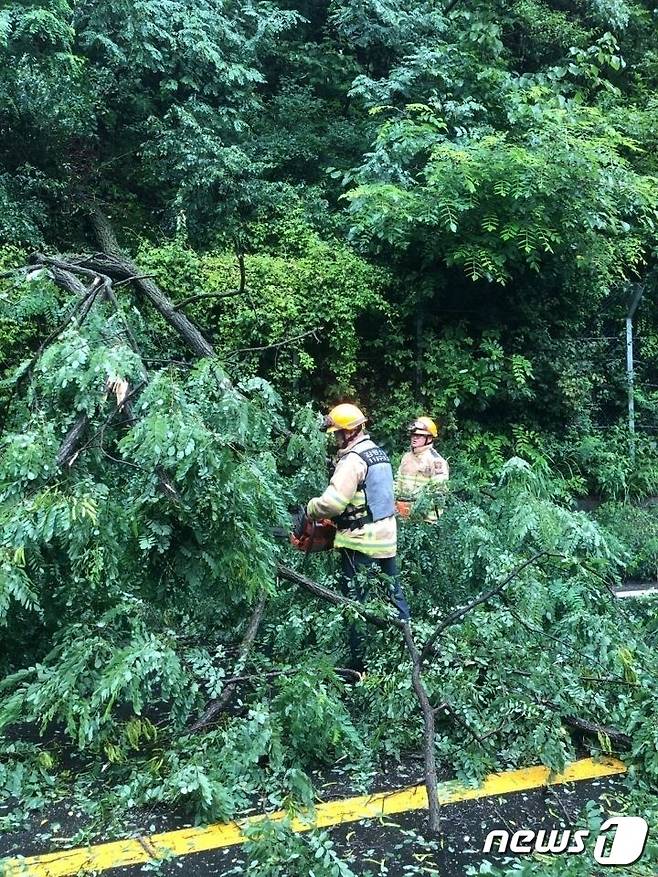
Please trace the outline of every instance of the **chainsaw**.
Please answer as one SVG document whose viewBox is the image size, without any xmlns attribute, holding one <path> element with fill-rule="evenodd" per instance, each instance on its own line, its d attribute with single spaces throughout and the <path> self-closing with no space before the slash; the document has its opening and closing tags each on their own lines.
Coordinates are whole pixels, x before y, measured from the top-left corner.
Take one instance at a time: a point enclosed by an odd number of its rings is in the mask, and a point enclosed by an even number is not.
<svg viewBox="0 0 658 877">
<path fill-rule="evenodd" d="M 397 513 L 400 517 L 405 518 L 409 518 L 411 512 L 412 502 L 405 500 L 396 500 L 395 504 Z"/>
<path fill-rule="evenodd" d="M 293 528 L 289 536 L 291 545 L 302 552 L 311 553 L 332 550 L 336 531 L 336 525 L 329 519 L 315 521 L 308 516 L 302 507 L 293 514 Z"/>
</svg>

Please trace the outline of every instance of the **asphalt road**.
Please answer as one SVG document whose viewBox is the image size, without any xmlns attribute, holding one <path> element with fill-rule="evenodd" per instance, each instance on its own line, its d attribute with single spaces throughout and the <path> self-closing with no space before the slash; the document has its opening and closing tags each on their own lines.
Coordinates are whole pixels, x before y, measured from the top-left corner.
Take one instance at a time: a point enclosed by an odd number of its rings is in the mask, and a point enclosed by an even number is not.
<svg viewBox="0 0 658 877">
<path fill-rule="evenodd" d="M 420 811 L 344 824 L 327 830 L 336 850 L 358 876 L 412 877 L 424 875 L 440 875 L 444 877 L 466 877 L 469 866 L 477 872 L 482 861 L 503 866 L 504 856 L 482 853 L 487 834 L 494 829 L 506 828 L 513 832 L 520 828 L 537 830 L 572 827 L 583 805 L 590 799 L 599 800 L 606 812 L 611 812 L 623 797 L 624 781 L 622 777 L 583 781 L 444 806 L 442 818 L 442 835 L 438 840 L 427 837 L 425 812 Z M 248 873 L 242 847 L 230 847 L 207 852 L 188 855 L 162 862 L 108 870 L 108 877 L 136 877 L 143 874 L 156 873 L 163 876 L 205 877 L 211 875 L 239 875 Z M 44 844 L 36 844 L 33 834 L 24 848 L 17 836 L 5 837 L 1 854 L 33 854 L 38 846 L 45 852 Z M 159 830 L 181 826 L 179 820 L 168 820 L 168 826 L 159 821 Z M 605 869 L 596 870 L 593 862 L 591 875 L 605 874 Z M 280 875 L 298 874 L 285 868 Z"/>
</svg>

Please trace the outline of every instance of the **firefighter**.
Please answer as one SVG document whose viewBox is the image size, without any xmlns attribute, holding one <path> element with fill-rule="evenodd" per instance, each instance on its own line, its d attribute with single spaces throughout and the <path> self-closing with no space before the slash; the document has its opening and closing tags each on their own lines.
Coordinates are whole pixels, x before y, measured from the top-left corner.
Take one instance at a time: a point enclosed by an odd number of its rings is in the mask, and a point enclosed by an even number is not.
<svg viewBox="0 0 658 877">
<path fill-rule="evenodd" d="M 311 499 L 307 504 L 306 513 L 312 520 L 331 519 L 337 527 L 333 546 L 339 550 L 341 567 L 341 586 L 344 594 L 348 596 L 353 585 L 358 600 L 363 600 L 365 595 L 358 581 L 353 581 L 359 572 L 364 572 L 367 578 L 381 570 L 391 583 L 390 595 L 402 620 L 409 621 L 410 611 L 399 582 L 396 556 L 397 548 L 397 533 L 393 475 L 391 465 L 386 453 L 373 442 L 365 430 L 366 417 L 357 406 L 345 403 L 334 407 L 324 419 L 323 428 L 334 436 L 337 446 L 337 462 L 328 486 L 322 495 Z M 350 639 L 354 669 L 362 670 L 360 643 L 352 627 Z"/>
<path fill-rule="evenodd" d="M 434 441 L 438 435 L 438 429 L 435 422 L 427 416 L 422 416 L 413 421 L 408 428 L 410 436 L 411 449 L 403 456 L 397 473 L 395 485 L 397 510 L 402 517 L 408 517 L 413 503 L 430 484 L 434 488 L 445 483 L 449 478 L 449 467 L 447 462 L 434 448 Z M 425 515 L 425 520 L 430 523 L 435 523 L 444 510 L 435 506 Z"/>
</svg>

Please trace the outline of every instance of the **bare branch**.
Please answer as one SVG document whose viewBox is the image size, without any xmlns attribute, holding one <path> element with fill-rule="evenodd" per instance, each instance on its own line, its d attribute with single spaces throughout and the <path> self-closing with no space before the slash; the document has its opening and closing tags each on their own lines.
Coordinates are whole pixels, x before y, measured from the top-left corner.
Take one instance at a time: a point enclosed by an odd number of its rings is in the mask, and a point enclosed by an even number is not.
<svg viewBox="0 0 658 877">
<path fill-rule="evenodd" d="M 78 327 L 81 327 L 92 308 L 98 296 L 100 286 L 94 282 L 90 288 L 91 292 L 81 308 L 80 315 L 78 321 Z"/>
<path fill-rule="evenodd" d="M 242 348 L 227 353 L 227 357 L 249 352 L 260 352 L 272 349 L 276 349 L 309 336 L 313 336 L 318 341 L 317 333 L 324 327 L 319 326 L 298 335 L 288 338 L 272 344 L 254 347 Z"/>
<path fill-rule="evenodd" d="M 175 310 L 180 310 L 197 301 L 210 298 L 223 299 L 242 295 L 244 291 L 243 289 L 239 289 L 222 292 L 209 292 L 199 293 L 189 297 L 179 302 L 174 305 Z"/>
<path fill-rule="evenodd" d="M 138 280 L 153 279 L 156 275 L 136 275 L 124 279 L 119 281 L 114 284 L 115 288 Z"/>
<path fill-rule="evenodd" d="M 145 357 L 144 360 L 145 362 L 152 363 L 170 365 L 174 365 L 187 368 L 194 368 L 195 363 L 186 362 L 180 360 Z"/>
<path fill-rule="evenodd" d="M 238 659 L 236 665 L 236 673 L 239 674 L 245 666 L 260 625 L 267 600 L 267 594 L 263 591 L 254 609 L 239 648 Z M 236 680 L 228 682 L 219 698 L 211 702 L 197 722 L 191 727 L 190 731 L 198 731 L 211 722 L 216 715 L 223 710 L 231 698 L 240 677 L 236 676 Z"/>
<path fill-rule="evenodd" d="M 127 280 L 134 277 L 131 281 L 199 357 L 213 357 L 215 352 L 213 347 L 194 324 L 183 314 L 177 311 L 171 301 L 151 279 L 144 279 L 134 263 L 122 251 L 118 244 L 112 227 L 106 216 L 96 208 L 91 211 L 89 218 L 102 250 L 106 256 L 104 270 L 116 279 Z"/>
<path fill-rule="evenodd" d="M 545 786 L 545 794 L 551 794 L 562 811 L 565 821 L 565 825 L 573 824 L 575 814 L 570 814 L 567 810 L 554 784 Z"/>
<path fill-rule="evenodd" d="M 244 254 L 240 250 L 237 254 L 240 276 L 239 294 L 243 294 L 246 290 L 246 272 L 245 265 Z"/>
<path fill-rule="evenodd" d="M 131 461 L 122 458 L 118 458 L 112 455 L 106 451 L 104 447 L 100 446 L 99 448 L 105 457 L 115 462 L 150 474 L 150 470 L 147 469 Z"/>
<path fill-rule="evenodd" d="M 435 750 L 435 714 L 430 702 L 428 694 L 422 679 L 422 658 L 414 641 L 410 624 L 402 623 L 402 629 L 406 647 L 412 661 L 412 684 L 421 709 L 423 719 L 424 737 L 424 772 L 428 798 L 428 819 L 430 831 L 436 834 L 440 833 L 440 804 L 438 794 L 438 781 Z"/>
<path fill-rule="evenodd" d="M 518 567 L 502 581 L 465 606 L 454 611 L 438 624 L 422 648 L 420 655 L 421 661 L 425 660 L 432 651 L 437 640 L 444 630 L 459 620 L 476 607 L 486 602 L 494 596 L 498 594 L 527 567 L 537 562 L 537 560 L 546 555 L 547 551 L 540 551 Z"/>
<path fill-rule="evenodd" d="M 106 277 L 107 275 L 102 272 L 90 268 L 86 268 L 75 262 L 63 260 L 56 257 L 51 257 L 39 252 L 35 252 L 30 257 L 30 263 L 48 267 L 69 273 L 78 274 L 90 277 L 94 279 L 99 276 Z"/>
</svg>

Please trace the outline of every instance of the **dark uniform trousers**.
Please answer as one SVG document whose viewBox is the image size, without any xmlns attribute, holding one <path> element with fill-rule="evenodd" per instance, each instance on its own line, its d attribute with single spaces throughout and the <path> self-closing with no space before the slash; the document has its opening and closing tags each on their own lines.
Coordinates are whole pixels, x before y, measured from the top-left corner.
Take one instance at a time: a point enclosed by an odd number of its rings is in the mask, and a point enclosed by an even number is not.
<svg viewBox="0 0 658 877">
<path fill-rule="evenodd" d="M 339 551 L 341 563 L 340 588 L 346 597 L 354 597 L 362 603 L 367 598 L 368 582 L 378 577 L 388 580 L 389 596 L 397 608 L 400 619 L 407 622 L 410 618 L 410 610 L 400 584 L 396 557 L 384 558 L 374 558 L 352 549 L 342 548 Z M 360 672 L 363 670 L 363 637 L 353 623 L 349 631 L 349 637 L 352 668 Z M 366 578 L 365 589 L 362 579 Z"/>
</svg>

